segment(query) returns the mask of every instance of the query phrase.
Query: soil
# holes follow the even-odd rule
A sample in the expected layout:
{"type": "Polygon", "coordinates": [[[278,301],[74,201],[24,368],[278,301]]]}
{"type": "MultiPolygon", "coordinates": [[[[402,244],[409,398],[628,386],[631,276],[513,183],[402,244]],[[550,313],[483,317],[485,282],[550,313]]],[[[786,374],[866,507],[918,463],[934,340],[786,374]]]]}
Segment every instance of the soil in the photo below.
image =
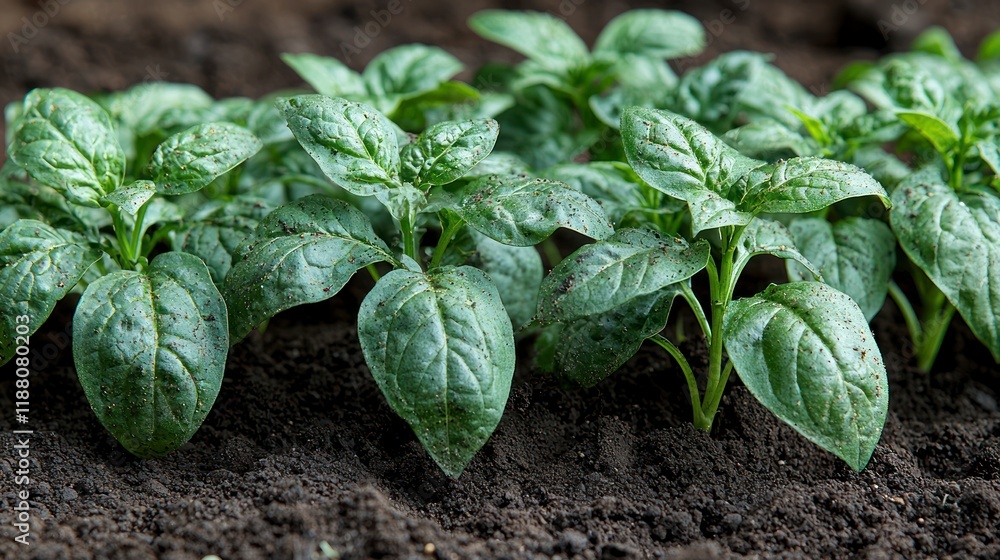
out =
{"type": "MultiPolygon", "coordinates": [[[[881,442],[862,474],[816,448],[764,410],[736,380],[730,387],[711,435],[693,429],[684,381],[665,353],[650,344],[613,377],[589,391],[566,385],[531,368],[530,341],[521,341],[517,376],[504,418],[492,438],[457,481],[445,478],[426,455],[406,425],[388,409],[362,359],[353,319],[368,284],[360,276],[332,301],[289,311],[233,349],[219,401],[190,444],[162,460],[138,460],[122,450],[91,414],[74,372],[66,334],[75,302],[65,301],[33,340],[37,360],[31,388],[32,545],[13,543],[13,423],[8,412],[0,420],[1,557],[6,558],[308,558],[922,558],[1000,558],[1000,368],[957,319],[933,374],[916,371],[901,317],[890,302],[872,325],[890,373],[890,413],[881,442]]],[[[303,50],[339,55],[338,43],[382,5],[308,1],[291,8],[234,0],[127,4],[122,0],[80,0],[68,4],[15,55],[4,44],[2,101],[18,98],[31,87],[60,85],[84,90],[118,88],[143,80],[149,67],[171,80],[195,82],[216,95],[257,95],[298,82],[276,59],[278,51],[303,50]],[[215,6],[233,6],[218,17],[215,6]]],[[[948,25],[967,54],[1000,20],[996,2],[923,2],[885,42],[877,20],[893,21],[891,2],[722,1],[673,3],[711,24],[727,8],[736,12],[705,55],[740,47],[775,52],[777,65],[820,92],[843,63],[904,45],[914,29],[935,22],[948,25]]],[[[468,14],[491,3],[440,1],[406,4],[405,23],[387,25],[353,65],[390,45],[413,40],[439,44],[469,62],[511,55],[470,36],[462,24],[468,14]]],[[[566,19],[590,39],[625,3],[568,1],[577,9],[566,19]]],[[[4,37],[39,9],[36,3],[7,1],[0,15],[4,37]]],[[[780,278],[780,268],[766,261],[753,269],[748,290],[780,278]]],[[[13,409],[13,370],[0,369],[0,409],[13,409]]],[[[693,338],[683,345],[697,369],[705,359],[702,342],[693,338]]]]}

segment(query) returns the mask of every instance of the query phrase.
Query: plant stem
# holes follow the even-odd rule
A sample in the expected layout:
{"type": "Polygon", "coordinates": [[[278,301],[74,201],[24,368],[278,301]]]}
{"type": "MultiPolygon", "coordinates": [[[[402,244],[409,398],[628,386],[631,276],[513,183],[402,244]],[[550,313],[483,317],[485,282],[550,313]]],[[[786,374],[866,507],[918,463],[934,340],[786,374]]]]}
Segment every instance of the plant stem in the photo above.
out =
{"type": "Polygon", "coordinates": [[[132,251],[136,258],[143,256],[142,249],[142,237],[145,231],[144,222],[148,207],[152,199],[150,199],[140,207],[135,218],[132,233],[132,251]]]}
{"type": "Polygon", "coordinates": [[[923,315],[923,335],[918,345],[917,356],[917,365],[919,370],[923,372],[930,372],[935,362],[944,338],[956,309],[942,294],[938,300],[927,306],[923,315]]]}
{"type": "Polygon", "coordinates": [[[366,269],[374,281],[377,282],[380,280],[380,275],[377,270],[373,264],[366,265],[366,269]]]}
{"type": "Polygon", "coordinates": [[[464,224],[463,219],[457,218],[446,226],[442,233],[434,252],[429,267],[431,269],[436,268],[440,263],[443,258],[448,246],[455,235],[464,224]]]}
{"type": "Polygon", "coordinates": [[[689,364],[686,359],[677,347],[659,333],[649,338],[654,342],[660,346],[672,356],[680,367],[683,372],[687,382],[691,400],[693,412],[693,422],[696,428],[707,431],[711,428],[711,421],[706,418],[703,412],[699,390],[697,385],[697,381],[689,364]]]}
{"type": "Polygon", "coordinates": [[[552,240],[551,238],[546,238],[540,245],[543,254],[549,262],[549,266],[552,267],[556,266],[563,258],[558,248],[552,240]]]}
{"type": "Polygon", "coordinates": [[[894,281],[890,281],[888,288],[888,292],[902,314],[910,335],[911,340],[915,345],[919,345],[923,335],[923,330],[917,315],[911,303],[898,285],[894,281]]]}
{"type": "Polygon", "coordinates": [[[695,296],[689,284],[683,282],[682,287],[682,295],[689,305],[695,315],[702,330],[708,341],[711,341],[713,332],[708,322],[702,306],[695,296]]]}
{"type": "Polygon", "coordinates": [[[132,269],[135,262],[135,255],[132,253],[130,240],[126,232],[126,228],[121,211],[117,206],[111,205],[108,210],[112,217],[113,221],[113,226],[118,243],[119,255],[121,258],[119,263],[123,269],[132,269]]]}
{"type": "Polygon", "coordinates": [[[413,226],[409,218],[403,218],[400,223],[402,235],[403,252],[412,259],[417,260],[417,253],[414,241],[413,226]]]}
{"type": "Polygon", "coordinates": [[[710,428],[713,422],[730,376],[734,366],[732,361],[727,360],[726,365],[722,372],[719,383],[716,390],[712,393],[706,393],[703,408],[704,415],[710,428]]]}
{"type": "Polygon", "coordinates": [[[723,339],[721,335],[722,325],[728,302],[731,298],[734,283],[733,279],[734,249],[731,243],[733,232],[724,230],[722,234],[722,247],[721,266],[716,276],[716,270],[713,263],[709,268],[710,285],[712,302],[712,322],[711,331],[713,335],[710,341],[708,379],[706,390],[706,395],[713,395],[723,389],[722,380],[723,339]]]}

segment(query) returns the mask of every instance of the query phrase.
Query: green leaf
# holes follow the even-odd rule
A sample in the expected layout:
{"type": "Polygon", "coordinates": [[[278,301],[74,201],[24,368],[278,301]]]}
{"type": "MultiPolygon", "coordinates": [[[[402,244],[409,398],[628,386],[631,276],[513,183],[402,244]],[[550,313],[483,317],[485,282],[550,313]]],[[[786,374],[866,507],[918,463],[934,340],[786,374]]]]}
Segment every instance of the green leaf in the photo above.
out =
{"type": "Polygon", "coordinates": [[[578,155],[586,151],[594,140],[580,138],[570,132],[574,126],[574,110],[566,100],[559,97],[547,87],[537,86],[518,92],[517,102],[514,106],[496,117],[503,132],[498,139],[496,149],[515,154],[534,168],[545,168],[574,159],[578,155]]]}
{"type": "Polygon", "coordinates": [[[170,137],[157,147],[152,156],[148,171],[157,186],[157,192],[169,195],[184,194],[200,190],[262,149],[262,143],[248,129],[229,123],[217,122],[198,125],[170,137]]]}
{"type": "Polygon", "coordinates": [[[142,180],[138,180],[118,189],[102,198],[102,202],[113,204],[117,206],[127,213],[134,216],[139,210],[156,192],[156,186],[152,181],[142,180]]]}
{"type": "Polygon", "coordinates": [[[936,172],[916,173],[893,192],[894,209],[890,214],[891,224],[901,246],[913,263],[923,270],[956,308],[972,331],[990,350],[995,360],[1000,361],[1000,243],[1000,199],[989,193],[957,193],[941,182],[936,172]]]}
{"type": "Polygon", "coordinates": [[[625,12],[610,21],[597,39],[594,50],[595,54],[635,54],[662,59],[676,58],[698,54],[705,46],[705,30],[697,19],[681,12],[652,9],[637,9],[625,12]]]}
{"type": "Polygon", "coordinates": [[[992,171],[995,177],[1000,177],[1000,146],[994,142],[983,140],[979,140],[976,144],[980,156],[992,171]]]}
{"type": "Polygon", "coordinates": [[[801,120],[803,125],[812,138],[822,146],[829,146],[833,141],[826,126],[823,122],[797,109],[792,108],[789,110],[801,120]]]}
{"type": "Polygon", "coordinates": [[[751,221],[744,230],[737,243],[734,264],[734,277],[738,278],[740,273],[753,256],[765,254],[788,260],[791,268],[791,261],[797,261],[801,267],[795,270],[807,270],[819,281],[824,280],[821,270],[800,251],[792,234],[783,224],[777,221],[758,217],[751,221]]]}
{"type": "Polygon", "coordinates": [[[396,262],[389,249],[375,234],[366,216],[349,204],[320,195],[313,195],[278,208],[263,219],[237,250],[223,290],[230,310],[230,328],[233,342],[239,341],[258,324],[284,310],[302,304],[322,301],[335,295],[357,271],[371,264],[383,261],[396,262]]]}
{"type": "Polygon", "coordinates": [[[939,154],[945,155],[950,153],[959,142],[958,133],[947,123],[932,114],[913,111],[898,111],[896,116],[916,130],[928,140],[939,154]]]}
{"type": "Polygon", "coordinates": [[[347,191],[360,196],[369,196],[399,183],[399,169],[400,165],[398,144],[392,123],[370,106],[317,95],[305,95],[279,99],[277,105],[299,143],[319,165],[325,175],[347,191]]]}
{"type": "Polygon", "coordinates": [[[889,197],[881,185],[873,178],[858,167],[838,161],[811,157],[803,157],[786,160],[752,170],[747,177],[746,185],[740,185],[741,193],[737,206],[740,210],[755,215],[762,212],[771,213],[806,213],[823,209],[841,200],[863,196],[875,196],[887,207],[891,206],[889,197]]]}
{"type": "Polygon", "coordinates": [[[958,63],[963,59],[962,55],[948,31],[944,28],[939,26],[932,26],[923,31],[913,42],[911,46],[911,50],[916,51],[921,51],[940,56],[952,63],[958,63]]]}
{"type": "MultiPolygon", "coordinates": [[[[617,226],[628,213],[642,210],[654,210],[646,208],[647,202],[638,181],[629,176],[631,172],[624,164],[607,162],[592,162],[587,164],[568,163],[551,168],[542,173],[543,178],[561,181],[599,202],[610,220],[617,226]]],[[[668,211],[682,210],[682,208],[667,208],[668,211]]]]}
{"type": "Polygon", "coordinates": [[[156,132],[162,128],[162,118],[174,109],[202,109],[211,107],[214,101],[206,92],[194,85],[159,82],[146,82],[135,86],[113,97],[110,106],[111,114],[124,126],[126,134],[142,137],[156,132]]]}
{"type": "Polygon", "coordinates": [[[800,282],[772,286],[755,296],[734,301],[727,307],[722,333],[729,356],[745,386],[766,407],[812,442],[838,456],[859,472],[867,464],[878,442],[887,415],[888,389],[886,370],[872,334],[860,309],[849,297],[822,283],[800,282]]]}
{"type": "Polygon", "coordinates": [[[1000,58],[1000,30],[996,30],[981,41],[977,57],[977,61],[984,62],[994,60],[1000,58]]]}
{"type": "Polygon", "coordinates": [[[397,269],[384,276],[364,300],[359,313],[358,332],[365,358],[375,380],[393,410],[407,422],[430,455],[448,476],[457,478],[493,432],[500,420],[509,394],[515,363],[513,331],[496,288],[484,272],[471,267],[447,267],[425,274],[397,269]]]}
{"type": "Polygon", "coordinates": [[[0,232],[0,298],[4,302],[0,308],[0,366],[13,358],[15,348],[21,345],[17,339],[18,335],[31,336],[50,315],[57,302],[70,292],[93,264],[101,258],[102,252],[76,234],[54,228],[35,220],[19,220],[0,232]],[[18,325],[28,328],[26,332],[18,332],[18,325]]]}
{"type": "Polygon", "coordinates": [[[469,21],[470,28],[482,37],[510,48],[537,62],[547,69],[562,71],[588,63],[590,57],[587,47],[577,34],[563,21],[550,14],[532,11],[483,10],[473,15],[469,21]]]}
{"type": "Polygon", "coordinates": [[[462,177],[490,154],[499,134],[499,128],[497,122],[491,119],[482,119],[457,122],[446,122],[435,125],[426,130],[413,142],[403,147],[401,154],[401,179],[417,186],[424,185],[442,185],[450,183],[462,177]]]}
{"type": "Polygon", "coordinates": [[[681,291],[676,284],[657,292],[631,299],[608,311],[582,317],[552,325],[553,346],[550,350],[551,367],[585,388],[594,386],[615,372],[635,354],[646,339],[662,331],[666,324],[673,300],[681,291]]]}
{"type": "Polygon", "coordinates": [[[544,240],[560,227],[569,229],[596,239],[607,238],[614,230],[596,201],[562,183],[527,177],[512,177],[488,176],[476,180],[466,188],[464,197],[456,211],[469,225],[483,234],[507,245],[523,246],[534,245],[544,240]]]}
{"type": "Polygon", "coordinates": [[[319,94],[331,97],[364,98],[368,95],[366,85],[360,74],[352,70],[337,59],[305,53],[301,54],[295,54],[283,53],[280,58],[290,67],[319,94]]]}
{"type": "Polygon", "coordinates": [[[129,452],[143,458],[163,456],[184,444],[193,436],[208,414],[220,390],[228,351],[227,312],[225,302],[212,282],[206,266],[195,256],[177,252],[158,255],[144,272],[116,271],[100,278],[89,286],[80,299],[73,321],[73,353],[79,379],[92,408],[103,425],[129,452]]]}
{"type": "Polygon", "coordinates": [[[434,90],[441,84],[462,71],[463,65],[458,59],[437,47],[414,44],[400,46],[384,51],[371,60],[363,72],[363,77],[371,94],[375,96],[399,96],[408,97],[434,90]]]}
{"type": "Polygon", "coordinates": [[[488,237],[475,234],[475,251],[470,257],[470,263],[487,274],[496,286],[504,306],[515,330],[525,326],[535,314],[539,289],[544,273],[542,260],[537,250],[533,247],[516,247],[502,244],[488,237]]]}
{"type": "Polygon", "coordinates": [[[584,246],[560,262],[543,281],[540,290],[536,320],[541,324],[570,321],[582,317],[608,312],[636,298],[659,292],[668,286],[687,279],[706,267],[711,254],[709,242],[700,240],[690,245],[681,238],[666,237],[648,230],[625,229],[615,233],[609,239],[584,246]]]}
{"type": "Polygon", "coordinates": [[[120,187],[125,175],[125,155],[120,145],[108,114],[97,103],[82,95],[66,89],[36,89],[28,94],[20,124],[9,147],[11,159],[28,172],[33,179],[62,193],[73,203],[94,207],[99,206],[100,197],[120,187]]]}
{"type": "Polygon", "coordinates": [[[805,156],[814,155],[820,151],[814,139],[808,138],[778,122],[768,119],[761,119],[728,131],[723,138],[732,146],[744,155],[755,158],[774,161],[784,155],[805,156]]]}
{"type": "MultiPolygon", "coordinates": [[[[790,229],[800,252],[819,269],[823,282],[850,296],[859,305],[867,320],[871,321],[883,306],[891,276],[895,268],[896,239],[891,229],[883,222],[879,220],[851,217],[832,224],[825,219],[815,218],[800,218],[791,222],[790,229]]],[[[786,265],[790,280],[795,281],[805,280],[804,269],[790,260],[786,265]]]]}
{"type": "Polygon", "coordinates": [[[202,259],[208,267],[215,283],[221,287],[232,265],[233,256],[241,243],[252,233],[259,221],[270,212],[271,208],[256,200],[247,198],[237,198],[232,202],[213,206],[199,212],[171,233],[171,245],[174,250],[181,251],[195,255],[202,259]]]}
{"type": "Polygon", "coordinates": [[[733,186],[751,169],[763,163],[741,155],[695,122],[670,112],[630,106],[624,111],[621,122],[623,142],[628,161],[638,175],[653,187],[670,196],[688,202],[692,217],[692,226],[694,235],[703,230],[728,225],[746,225],[752,216],[739,210],[729,196],[733,186]]]}
{"type": "Polygon", "coordinates": [[[704,66],[691,70],[684,75],[677,89],[675,106],[678,111],[720,133],[744,123],[764,118],[778,121],[790,128],[797,128],[801,122],[789,109],[808,107],[814,98],[806,89],[768,61],[768,55],[743,51],[734,51],[722,55],[704,66]]]}

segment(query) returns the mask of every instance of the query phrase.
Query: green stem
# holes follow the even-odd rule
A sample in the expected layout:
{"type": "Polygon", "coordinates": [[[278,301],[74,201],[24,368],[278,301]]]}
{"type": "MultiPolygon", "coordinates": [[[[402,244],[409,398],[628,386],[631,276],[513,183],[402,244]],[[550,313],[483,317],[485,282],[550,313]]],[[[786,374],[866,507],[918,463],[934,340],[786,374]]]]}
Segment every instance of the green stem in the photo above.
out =
{"type": "Polygon", "coordinates": [[[456,217],[443,231],[433,254],[429,268],[432,269],[439,266],[452,239],[464,224],[464,220],[456,217]]]}
{"type": "Polygon", "coordinates": [[[366,269],[374,281],[377,282],[380,280],[380,275],[377,270],[373,264],[366,265],[366,269]]]}
{"type": "Polygon", "coordinates": [[[718,272],[718,276],[713,279],[715,269],[714,265],[709,267],[710,283],[712,303],[712,322],[711,331],[713,335],[710,341],[708,379],[706,394],[712,395],[721,390],[722,365],[723,351],[722,322],[726,312],[727,305],[732,296],[733,286],[733,279],[734,249],[731,245],[732,231],[722,231],[722,250],[721,267],[718,272]]]}
{"type": "Polygon", "coordinates": [[[563,258],[558,248],[552,240],[551,238],[546,238],[540,245],[542,251],[544,255],[549,262],[549,266],[552,267],[556,266],[563,258]]]}
{"type": "Polygon", "coordinates": [[[135,262],[135,257],[131,250],[131,244],[126,232],[126,228],[121,211],[117,206],[111,205],[108,210],[112,217],[113,221],[113,226],[118,243],[118,249],[121,258],[119,262],[123,269],[132,269],[135,262]]]}
{"type": "Polygon", "coordinates": [[[734,366],[733,362],[727,360],[726,365],[722,372],[719,383],[715,391],[711,393],[706,393],[703,408],[704,415],[708,423],[709,427],[712,425],[730,376],[734,366]]]}
{"type": "Polygon", "coordinates": [[[888,292],[903,316],[909,332],[911,340],[915,345],[919,345],[923,335],[923,330],[917,315],[911,303],[900,287],[894,281],[890,281],[888,288],[888,292]]]}
{"type": "Polygon", "coordinates": [[[708,322],[702,306],[694,294],[689,284],[682,282],[682,295],[689,305],[695,315],[702,330],[705,335],[707,340],[711,341],[713,332],[708,322]]]}
{"type": "Polygon", "coordinates": [[[952,304],[942,297],[945,303],[931,306],[924,315],[924,325],[923,336],[920,341],[917,353],[917,364],[920,371],[928,372],[932,369],[937,357],[945,335],[956,310],[952,304]]]}
{"type": "Polygon", "coordinates": [[[707,431],[711,428],[711,422],[705,418],[703,411],[699,392],[696,379],[688,362],[679,349],[659,333],[649,338],[655,343],[659,345],[673,357],[683,372],[687,382],[691,400],[693,412],[693,422],[696,428],[707,431]]]}
{"type": "Polygon", "coordinates": [[[152,199],[150,199],[140,207],[135,218],[132,233],[132,250],[136,258],[143,255],[142,248],[142,238],[145,232],[144,222],[147,211],[148,208],[152,199]]]}
{"type": "Polygon", "coordinates": [[[417,260],[417,253],[414,241],[413,226],[409,218],[403,218],[400,223],[402,235],[403,251],[406,255],[415,260],[417,260]]]}

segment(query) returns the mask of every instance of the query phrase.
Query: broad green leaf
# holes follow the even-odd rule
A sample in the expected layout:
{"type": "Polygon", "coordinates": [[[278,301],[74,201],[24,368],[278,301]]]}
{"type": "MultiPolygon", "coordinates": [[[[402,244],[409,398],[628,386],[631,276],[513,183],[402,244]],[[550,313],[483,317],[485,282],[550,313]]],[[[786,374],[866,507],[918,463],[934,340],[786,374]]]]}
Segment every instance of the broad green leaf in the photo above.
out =
{"type": "Polygon", "coordinates": [[[0,307],[0,366],[13,358],[15,348],[21,345],[17,339],[19,325],[26,326],[25,340],[39,328],[50,315],[57,302],[70,292],[93,264],[101,258],[102,252],[74,233],[56,229],[38,221],[21,219],[0,232],[0,299],[3,303],[0,307]]]}
{"type": "Polygon", "coordinates": [[[482,271],[471,267],[447,267],[425,274],[404,270],[394,270],[383,277],[365,299],[359,312],[358,333],[367,364],[391,408],[407,422],[430,455],[448,476],[457,478],[493,432],[500,420],[508,397],[515,365],[514,339],[511,325],[494,284],[482,271]]]}
{"type": "MultiPolygon", "coordinates": [[[[883,306],[891,276],[895,268],[896,239],[891,229],[883,222],[879,220],[851,217],[832,224],[825,219],[815,218],[802,218],[794,220],[789,227],[799,251],[820,271],[823,282],[850,296],[859,305],[867,320],[871,321],[883,306]]],[[[804,268],[789,260],[786,265],[790,281],[806,280],[804,268]]]]}
{"type": "Polygon", "coordinates": [[[763,254],[771,255],[788,261],[791,268],[793,261],[799,262],[801,268],[795,270],[807,270],[817,281],[823,281],[822,271],[800,251],[792,234],[783,224],[777,221],[758,217],[753,220],[747,225],[738,241],[736,248],[734,263],[734,277],[738,278],[740,273],[752,257],[763,254]]]}
{"type": "Polygon", "coordinates": [[[629,300],[611,310],[552,325],[548,334],[553,337],[552,345],[545,356],[550,362],[549,367],[585,387],[594,386],[616,371],[634,355],[646,339],[662,331],[666,324],[673,300],[680,290],[674,285],[663,290],[629,300]]]}
{"type": "Polygon", "coordinates": [[[746,184],[739,187],[743,192],[739,195],[737,207],[742,211],[755,215],[762,212],[771,213],[806,213],[823,209],[838,201],[859,196],[875,196],[887,207],[891,206],[889,197],[881,185],[873,178],[858,167],[838,161],[811,157],[788,159],[752,170],[747,177],[746,184]]]}
{"type": "Polygon", "coordinates": [[[518,92],[516,105],[496,117],[503,132],[498,139],[496,149],[515,154],[534,168],[545,168],[574,159],[578,155],[585,152],[593,141],[592,138],[586,141],[570,132],[574,125],[574,111],[571,105],[548,88],[537,86],[518,92]]]}
{"type": "Polygon", "coordinates": [[[941,182],[935,171],[915,174],[893,192],[894,209],[890,214],[892,227],[901,246],[913,263],[923,270],[954,306],[974,333],[990,350],[995,360],[1000,361],[1000,199],[989,193],[957,193],[941,182]]]}
{"type": "Polygon", "coordinates": [[[293,141],[294,137],[287,125],[285,119],[275,105],[274,98],[263,98],[256,102],[247,115],[246,126],[265,146],[269,146],[286,143],[293,141]]]}
{"type": "Polygon", "coordinates": [[[778,122],[768,119],[761,119],[728,131],[723,137],[728,143],[744,155],[755,158],[772,161],[788,154],[796,156],[805,156],[814,155],[819,152],[819,148],[814,139],[808,138],[778,122]]]}
{"type": "Polygon", "coordinates": [[[184,194],[200,190],[262,149],[262,143],[247,129],[230,123],[216,122],[198,125],[170,137],[157,147],[151,158],[149,174],[157,185],[157,192],[169,195],[184,194]]]}
{"type": "Polygon", "coordinates": [[[110,111],[126,130],[126,134],[143,137],[161,129],[164,115],[175,109],[198,109],[211,107],[215,101],[206,92],[194,85],[162,82],[146,82],[135,86],[113,97],[110,106],[110,111]]]}
{"type": "MultiPolygon", "coordinates": [[[[592,162],[588,164],[569,163],[557,166],[542,173],[544,178],[563,182],[599,202],[612,223],[616,225],[629,213],[644,209],[648,204],[638,182],[631,180],[619,166],[624,164],[605,162],[592,162]]],[[[684,208],[668,208],[668,212],[678,211],[684,208]]]]}
{"type": "Polygon", "coordinates": [[[983,62],[1000,59],[1000,30],[996,30],[981,41],[977,57],[978,61],[983,62]]]}
{"type": "Polygon", "coordinates": [[[873,335],[860,309],[849,297],[822,283],[798,282],[771,286],[755,296],[734,301],[728,305],[723,324],[723,333],[726,349],[743,383],[762,404],[812,442],[838,456],[859,472],[867,464],[879,440],[887,414],[888,400],[887,374],[873,335]]]}
{"type": "Polygon", "coordinates": [[[614,232],[598,202],[562,183],[527,177],[511,177],[489,176],[478,179],[466,187],[464,197],[456,211],[472,227],[481,233],[507,245],[524,246],[535,245],[551,235],[557,228],[566,228],[596,239],[606,238],[614,232]]]}
{"type": "Polygon", "coordinates": [[[625,12],[610,21],[597,39],[594,50],[595,54],[635,54],[662,59],[676,58],[698,54],[705,46],[705,30],[697,19],[681,12],[652,9],[637,9],[625,12]]]}
{"type": "Polygon", "coordinates": [[[227,309],[204,264],[195,256],[177,252],[158,255],[144,272],[119,271],[103,276],[89,286],[80,299],[73,321],[73,353],[79,379],[92,409],[106,429],[131,453],[144,458],[162,456],[178,448],[191,438],[207,416],[220,390],[228,351],[227,309]]]}
{"type": "Polygon", "coordinates": [[[307,53],[299,54],[286,53],[281,55],[281,59],[289,66],[318,93],[326,96],[333,97],[362,98],[368,95],[366,85],[360,74],[352,70],[337,59],[307,53]]]}
{"type": "Polygon", "coordinates": [[[542,282],[536,319],[541,325],[563,322],[610,311],[636,298],[659,292],[669,285],[688,279],[705,267],[711,255],[710,245],[704,239],[689,245],[684,239],[667,237],[648,230],[623,229],[606,240],[586,245],[561,261],[542,282]]]}
{"type": "Polygon", "coordinates": [[[535,247],[518,247],[502,244],[488,237],[478,234],[473,236],[475,240],[475,251],[470,257],[470,263],[486,273],[495,284],[514,329],[519,329],[528,323],[536,312],[538,292],[544,273],[541,257],[535,247]]]}
{"type": "Polygon", "coordinates": [[[490,154],[499,134],[497,122],[491,119],[482,119],[457,122],[446,122],[435,125],[426,130],[413,142],[403,147],[401,154],[401,179],[417,186],[426,185],[444,185],[459,179],[490,154]]]}
{"type": "Polygon", "coordinates": [[[361,196],[369,196],[399,183],[399,155],[397,138],[390,121],[370,106],[317,95],[306,95],[279,99],[276,105],[286,118],[289,127],[302,146],[317,163],[328,178],[349,192],[361,196]]]}
{"type": "Polygon", "coordinates": [[[335,295],[357,271],[371,264],[382,261],[396,262],[389,249],[375,234],[366,216],[349,204],[320,195],[314,195],[291,203],[270,213],[244,241],[236,252],[223,290],[230,310],[230,328],[233,342],[239,341],[257,325],[281,311],[302,304],[322,301],[335,295]]]}
{"type": "Polygon", "coordinates": [[[126,213],[134,216],[139,210],[156,192],[156,186],[152,181],[142,180],[138,180],[116,190],[102,198],[102,202],[116,205],[126,213]]]}
{"type": "Polygon", "coordinates": [[[512,49],[539,63],[546,68],[557,71],[565,71],[589,62],[590,56],[587,47],[575,32],[563,21],[550,14],[532,11],[483,10],[473,15],[469,21],[469,25],[478,35],[512,49]]]}
{"type": "Polygon", "coordinates": [[[93,207],[99,206],[100,198],[120,186],[125,175],[125,155],[120,145],[108,114],[97,103],[82,95],[66,89],[36,89],[28,94],[20,124],[9,147],[11,159],[28,172],[33,179],[62,193],[73,203],[93,207]]]}
{"type": "Polygon", "coordinates": [[[947,123],[935,116],[927,113],[911,111],[900,111],[896,113],[899,118],[923,135],[941,155],[949,154],[959,142],[958,133],[947,123]]]}
{"type": "Polygon", "coordinates": [[[932,26],[923,31],[913,42],[911,46],[911,50],[916,51],[920,51],[940,56],[952,63],[958,63],[963,59],[962,55],[948,31],[944,28],[939,26],[932,26]]]}
{"type": "Polygon", "coordinates": [[[416,224],[417,214],[423,211],[427,206],[427,197],[423,191],[407,183],[403,183],[386,191],[377,192],[375,196],[378,200],[398,222],[403,223],[416,224]]]}
{"type": "Polygon", "coordinates": [[[400,46],[384,51],[371,60],[363,72],[363,77],[371,94],[375,96],[411,96],[430,91],[462,71],[463,65],[458,59],[437,47],[414,44],[400,46]]]}
{"type": "Polygon", "coordinates": [[[689,71],[682,78],[676,92],[677,101],[674,105],[678,111],[717,132],[721,133],[738,125],[764,118],[778,121],[790,128],[796,129],[801,122],[789,109],[808,107],[815,98],[806,89],[768,61],[768,55],[743,51],[734,51],[722,55],[704,66],[689,71]]]}
{"type": "Polygon", "coordinates": [[[208,267],[215,283],[221,287],[232,265],[233,256],[241,243],[252,233],[259,221],[270,212],[271,208],[258,201],[245,198],[238,198],[232,202],[213,206],[199,212],[171,233],[171,245],[174,250],[181,251],[195,255],[202,259],[208,267]]]}
{"type": "Polygon", "coordinates": [[[1000,177],[1000,146],[992,141],[982,140],[976,143],[980,156],[987,164],[992,171],[995,177],[1000,177]]]}
{"type": "Polygon", "coordinates": [[[621,120],[623,142],[629,163],[638,175],[653,187],[670,196],[687,202],[691,211],[694,234],[711,227],[748,224],[751,215],[738,209],[730,197],[731,188],[751,169],[763,163],[741,155],[694,121],[669,112],[637,107],[625,109],[621,120]]]}

